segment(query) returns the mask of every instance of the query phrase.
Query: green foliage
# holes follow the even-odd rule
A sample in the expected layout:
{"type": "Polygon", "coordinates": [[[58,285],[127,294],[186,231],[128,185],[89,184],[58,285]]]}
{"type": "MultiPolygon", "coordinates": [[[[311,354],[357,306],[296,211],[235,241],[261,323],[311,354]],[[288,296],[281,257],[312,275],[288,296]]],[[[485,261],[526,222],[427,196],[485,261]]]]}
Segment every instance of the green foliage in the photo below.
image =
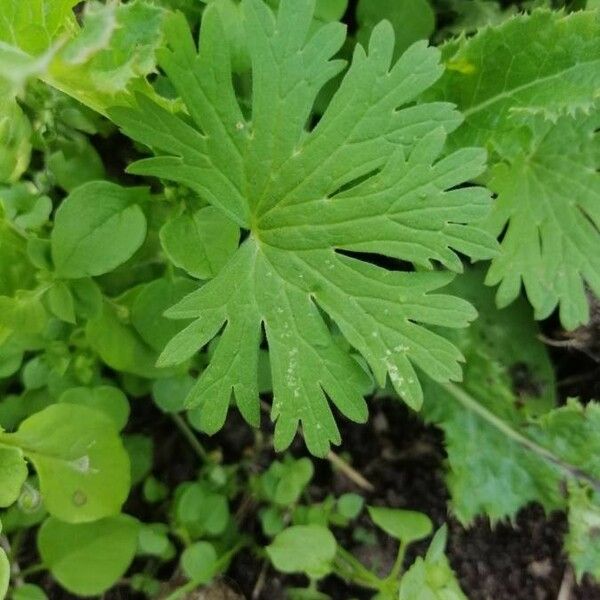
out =
{"type": "Polygon", "coordinates": [[[395,55],[398,56],[417,40],[429,38],[435,29],[435,14],[428,0],[359,0],[356,10],[356,17],[359,27],[357,35],[357,41],[367,48],[370,35],[374,27],[382,20],[387,20],[392,24],[395,34],[395,55]]]}
{"type": "Polygon", "coordinates": [[[424,514],[413,511],[404,510],[382,507],[368,506],[369,515],[375,524],[389,535],[406,544],[428,537],[433,530],[433,526],[429,518],[424,514]]]}
{"type": "Polygon", "coordinates": [[[600,282],[598,102],[600,98],[600,16],[595,2],[459,0],[132,0],[120,2],[57,0],[0,1],[0,520],[0,596],[18,600],[117,594],[174,600],[211,591],[250,560],[264,561],[264,574],[276,570],[290,600],[326,600],[324,576],[364,588],[376,600],[465,600],[445,553],[446,527],[438,529],[423,556],[415,552],[440,524],[381,490],[361,450],[349,444],[337,456],[329,447],[342,441],[336,419],[367,420],[367,401],[395,394],[443,432],[447,457],[444,468],[452,512],[465,527],[480,517],[512,520],[529,501],[567,514],[564,548],[578,579],[599,576],[600,405],[566,371],[576,360],[559,361],[567,348],[597,358],[593,339],[600,282]],[[267,412],[275,425],[251,432],[234,416],[217,438],[206,439],[224,426],[231,405],[255,428],[267,412]],[[288,448],[299,430],[307,444],[274,459],[270,450],[288,448]],[[556,311],[565,330],[592,320],[592,327],[567,333],[553,320],[535,325],[556,311]],[[362,564],[358,556],[386,554],[391,547],[397,556],[362,564]],[[570,389],[582,390],[582,399],[566,398],[563,377],[570,389]],[[556,346],[550,360],[543,340],[556,346]]]}
{"type": "Polygon", "coordinates": [[[51,238],[52,258],[58,276],[66,278],[81,278],[100,275],[113,270],[131,257],[143,242],[146,234],[146,221],[140,205],[148,199],[145,190],[135,189],[129,190],[107,182],[91,182],[78,188],[64,200],[56,214],[51,238]],[[106,241],[110,237],[111,243],[108,247],[106,241]]]}
{"type": "Polygon", "coordinates": [[[446,557],[443,552],[446,541],[446,530],[444,525],[435,535],[425,557],[418,557],[402,579],[399,598],[401,600],[467,600],[459,585],[446,557]]]}
{"type": "Polygon", "coordinates": [[[276,536],[272,544],[267,547],[268,556],[277,570],[285,573],[302,572],[307,574],[311,577],[319,578],[331,572],[331,563],[335,556],[337,544],[335,538],[327,528],[316,525],[297,525],[284,530],[276,536]]]}
{"type": "Polygon", "coordinates": [[[493,159],[489,187],[499,195],[484,226],[495,236],[502,234],[502,252],[493,261],[487,280],[487,284],[500,284],[497,299],[499,307],[516,300],[522,282],[538,319],[546,318],[559,304],[561,321],[570,330],[589,319],[584,287],[585,283],[598,295],[600,288],[600,265],[596,260],[599,242],[598,183],[595,175],[599,162],[595,103],[600,94],[600,12],[579,12],[568,15],[547,11],[536,11],[532,15],[514,17],[498,27],[484,29],[474,36],[447,43],[443,52],[447,70],[428,98],[449,100],[456,103],[465,116],[465,122],[452,137],[454,147],[470,144],[487,146],[493,159]]]}
{"type": "Polygon", "coordinates": [[[37,541],[42,559],[53,575],[60,584],[73,593],[84,596],[97,595],[102,593],[113,585],[125,573],[135,554],[139,526],[136,520],[126,515],[112,517],[83,524],[73,524],[65,523],[51,517],[44,522],[39,531],[37,541]]]}
{"type": "Polygon", "coordinates": [[[183,182],[251,233],[221,272],[210,282],[168,311],[170,317],[197,319],[165,348],[159,364],[172,365],[186,360],[224,328],[211,362],[188,397],[188,406],[199,407],[202,430],[213,433],[223,426],[233,389],[238,408],[251,424],[258,421],[257,361],[262,326],[268,339],[274,390],[275,447],[288,447],[300,422],[310,451],[321,456],[341,440],[324,392],[345,416],[362,422],[367,410],[360,393],[364,372],[355,359],[334,342],[317,306],[331,317],[348,341],[363,355],[381,385],[387,375],[406,402],[417,408],[421,402],[421,390],[413,364],[438,380],[460,378],[460,355],[445,339],[430,332],[424,325],[465,326],[474,316],[471,307],[457,298],[429,294],[449,280],[443,273],[394,274],[335,251],[339,250],[379,252],[429,267],[433,259],[456,271],[462,268],[453,248],[480,259],[494,254],[492,239],[469,223],[487,213],[488,195],[477,187],[444,191],[482,173],[485,155],[469,148],[438,160],[447,132],[455,128],[461,118],[445,103],[402,108],[441,76],[437,53],[423,44],[415,45],[392,66],[393,32],[385,23],[373,31],[368,54],[358,48],[348,72],[318,126],[307,135],[302,129],[320,87],[343,66],[329,59],[343,43],[343,32],[334,23],[323,27],[306,43],[302,37],[310,24],[311,2],[283,3],[276,20],[260,0],[245,0],[242,4],[253,71],[252,123],[245,120],[230,80],[212,75],[229,68],[227,48],[216,45],[224,27],[220,13],[209,6],[202,19],[202,45],[197,55],[184,19],[170,19],[167,35],[170,50],[161,54],[161,64],[195,121],[194,127],[139,95],[137,109],[114,109],[110,113],[128,135],[154,148],[160,155],[134,164],[129,171],[183,182]],[[288,45],[310,57],[301,63],[282,55],[288,45]],[[275,92],[285,82],[288,89],[306,79],[302,94],[275,92]],[[375,292],[373,302],[364,296],[375,292]]]}
{"type": "MultiPolygon", "coordinates": [[[[72,523],[91,521],[119,512],[129,490],[129,463],[113,422],[103,414],[85,406],[64,403],[52,405],[24,420],[15,433],[0,432],[0,447],[7,446],[19,453],[20,462],[24,465],[24,456],[34,465],[38,474],[46,508],[52,515],[72,523]]],[[[12,487],[24,480],[24,468],[16,465],[9,470],[12,487]]]]}

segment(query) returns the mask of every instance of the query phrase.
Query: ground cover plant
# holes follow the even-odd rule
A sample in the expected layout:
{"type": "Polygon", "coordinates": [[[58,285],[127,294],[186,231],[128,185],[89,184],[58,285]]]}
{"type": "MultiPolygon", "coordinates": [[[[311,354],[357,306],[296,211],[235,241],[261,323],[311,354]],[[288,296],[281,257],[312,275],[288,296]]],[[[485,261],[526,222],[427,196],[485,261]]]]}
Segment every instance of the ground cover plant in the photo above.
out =
{"type": "Polygon", "coordinates": [[[1,0],[0,13],[0,598],[248,598],[417,600],[600,598],[600,406],[597,402],[600,353],[600,4],[596,1],[350,0],[1,0]]]}

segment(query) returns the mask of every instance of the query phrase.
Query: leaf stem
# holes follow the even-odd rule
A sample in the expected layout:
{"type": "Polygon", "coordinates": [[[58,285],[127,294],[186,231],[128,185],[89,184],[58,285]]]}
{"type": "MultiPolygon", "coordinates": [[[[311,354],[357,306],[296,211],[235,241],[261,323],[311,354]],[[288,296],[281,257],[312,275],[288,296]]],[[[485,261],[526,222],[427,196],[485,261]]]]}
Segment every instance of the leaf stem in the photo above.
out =
{"type": "Polygon", "coordinates": [[[202,460],[207,463],[211,463],[213,462],[208,453],[182,416],[176,413],[171,413],[170,416],[173,421],[193,449],[200,458],[202,460]]]}
{"type": "Polygon", "coordinates": [[[584,481],[593,486],[596,490],[600,492],[600,481],[584,472],[577,467],[563,460],[546,448],[517,431],[509,424],[482,405],[461,387],[453,383],[448,382],[440,385],[460,403],[467,409],[475,413],[490,425],[523,447],[531,451],[552,464],[568,476],[584,481]]]}

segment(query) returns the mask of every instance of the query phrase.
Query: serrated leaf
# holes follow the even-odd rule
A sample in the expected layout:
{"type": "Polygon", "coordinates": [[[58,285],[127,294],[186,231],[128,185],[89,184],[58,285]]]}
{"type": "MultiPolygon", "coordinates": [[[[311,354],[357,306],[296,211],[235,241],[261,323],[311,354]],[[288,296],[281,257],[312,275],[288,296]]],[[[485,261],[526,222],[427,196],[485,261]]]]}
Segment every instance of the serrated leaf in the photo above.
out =
{"type": "Polygon", "coordinates": [[[589,321],[589,314],[586,284],[593,293],[600,296],[600,178],[597,171],[600,166],[600,137],[597,132],[600,122],[600,117],[596,115],[579,121],[566,117],[554,124],[537,122],[531,143],[509,163],[498,163],[491,171],[490,187],[498,196],[491,213],[484,225],[495,236],[502,234],[501,254],[493,260],[486,281],[490,285],[498,284],[497,301],[502,308],[518,296],[522,283],[538,319],[544,319],[559,305],[561,323],[569,330],[589,321]]]}
{"type": "Polygon", "coordinates": [[[480,276],[472,276],[470,285],[462,286],[463,295],[474,300],[482,317],[458,343],[468,360],[462,385],[442,388],[433,384],[426,387],[425,416],[444,429],[449,468],[447,478],[453,512],[465,524],[481,514],[488,515],[493,521],[512,516],[528,502],[537,501],[549,510],[566,507],[562,481],[596,481],[600,479],[600,450],[597,439],[600,411],[599,404],[591,403],[584,407],[574,401],[562,407],[554,408],[554,386],[552,369],[544,347],[536,338],[536,326],[523,301],[502,310],[495,309],[491,292],[482,285],[480,276]]]}
{"type": "Polygon", "coordinates": [[[162,42],[161,28],[165,11],[151,3],[138,0],[124,4],[92,2],[86,3],[81,28],[71,8],[78,2],[71,0],[32,0],[24,3],[17,0],[7,0],[0,7],[0,42],[0,78],[8,79],[12,95],[30,78],[37,77],[101,113],[116,101],[127,102],[131,97],[131,89],[142,89],[159,99],[145,78],[155,70],[155,52],[162,42]]]}
{"type": "Polygon", "coordinates": [[[472,37],[451,42],[444,47],[443,52],[447,70],[429,97],[455,102],[465,116],[465,122],[453,136],[454,146],[470,144],[481,145],[505,155],[514,143],[514,129],[537,115],[553,120],[560,116],[589,111],[600,94],[600,14],[592,12],[577,12],[566,15],[555,11],[539,10],[530,15],[519,15],[494,28],[487,27],[472,37]]]}
{"type": "Polygon", "coordinates": [[[0,432],[0,444],[13,446],[20,449],[24,456],[33,463],[38,474],[45,506],[51,514],[65,521],[76,523],[94,520],[118,513],[129,491],[129,462],[116,430],[109,418],[98,412],[87,407],[67,404],[55,404],[44,409],[23,421],[16,433],[0,432]]]}
{"type": "Polygon", "coordinates": [[[83,596],[93,596],[101,594],[116,583],[125,572],[133,559],[136,552],[139,524],[137,520],[127,515],[119,515],[90,523],[78,524],[64,523],[51,517],[44,522],[38,533],[38,546],[42,559],[56,580],[65,588],[75,594],[83,596]]]}
{"type": "Polygon", "coordinates": [[[598,493],[594,493],[582,487],[572,486],[569,491],[569,510],[568,515],[569,529],[565,537],[565,546],[569,559],[573,563],[578,580],[586,573],[591,574],[596,580],[600,580],[600,542],[598,534],[600,530],[600,499],[598,493]]]}
{"type": "Polygon", "coordinates": [[[366,375],[356,360],[336,343],[321,312],[326,312],[352,346],[364,357],[381,385],[388,375],[401,396],[413,407],[419,407],[422,397],[415,366],[437,380],[460,379],[460,353],[444,338],[426,328],[430,324],[462,328],[476,315],[468,302],[434,292],[451,278],[445,273],[394,273],[339,252],[370,252],[399,258],[431,269],[433,261],[457,271],[462,267],[455,250],[480,259],[495,253],[493,238],[470,224],[487,213],[488,193],[479,187],[459,187],[485,169],[485,154],[476,149],[465,149],[439,160],[446,134],[461,120],[448,104],[410,104],[442,74],[437,51],[417,42],[392,66],[394,38],[390,25],[376,26],[367,51],[358,46],[351,65],[327,111],[312,131],[304,129],[319,89],[344,66],[332,59],[344,41],[343,25],[328,23],[308,37],[315,2],[283,0],[276,17],[260,0],[243,0],[244,24],[253,66],[252,121],[246,121],[232,88],[230,60],[219,13],[210,6],[204,12],[199,55],[182,16],[168,22],[169,49],[160,55],[160,64],[186,104],[194,124],[173,115],[139,95],[139,110],[115,109],[110,114],[131,137],[155,149],[160,155],[134,164],[130,171],[182,182],[251,233],[216,277],[169,311],[171,317],[196,319],[165,348],[160,364],[181,363],[222,331],[209,367],[203,372],[189,398],[189,406],[200,407],[202,428],[211,433],[222,427],[233,394],[245,419],[256,424],[259,414],[256,372],[263,327],[269,345],[274,392],[275,447],[287,447],[301,422],[309,450],[323,456],[340,438],[327,398],[347,417],[363,422],[367,408],[359,392],[366,375]]]}

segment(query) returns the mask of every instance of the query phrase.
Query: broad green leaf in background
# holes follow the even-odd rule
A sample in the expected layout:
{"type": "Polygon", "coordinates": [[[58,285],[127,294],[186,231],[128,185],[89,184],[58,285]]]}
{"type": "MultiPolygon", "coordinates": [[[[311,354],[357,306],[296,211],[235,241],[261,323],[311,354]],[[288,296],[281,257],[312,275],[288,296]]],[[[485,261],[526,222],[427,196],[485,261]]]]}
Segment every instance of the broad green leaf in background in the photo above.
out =
{"type": "Polygon", "coordinates": [[[229,75],[230,61],[219,12],[209,6],[204,13],[199,55],[182,16],[168,22],[168,50],[161,53],[160,64],[188,107],[194,125],[175,116],[139,95],[139,109],[114,109],[110,114],[131,137],[155,149],[159,156],[135,163],[130,171],[182,182],[251,233],[218,275],[169,311],[171,317],[196,319],[164,350],[160,365],[178,364],[189,358],[223,329],[209,367],[202,374],[187,403],[199,409],[202,428],[211,433],[223,426],[233,391],[238,408],[250,423],[259,423],[257,364],[263,326],[269,346],[274,394],[275,446],[280,450],[290,444],[301,422],[308,449],[322,456],[340,437],[327,398],[347,417],[362,422],[368,414],[360,391],[366,376],[358,362],[335,342],[320,309],[327,313],[353,347],[363,355],[381,385],[388,374],[397,391],[410,406],[419,407],[422,396],[415,366],[437,380],[460,379],[460,354],[452,344],[426,327],[430,324],[461,328],[476,316],[470,305],[459,299],[432,293],[452,277],[446,273],[395,273],[342,254],[340,250],[380,253],[431,269],[433,260],[456,272],[462,269],[456,250],[475,258],[488,258],[496,252],[493,238],[470,223],[487,215],[489,197],[484,188],[458,186],[480,174],[486,165],[484,152],[467,148],[439,160],[446,134],[458,125],[461,117],[446,103],[407,106],[441,75],[438,52],[419,42],[392,65],[394,37],[389,23],[375,27],[367,51],[357,46],[350,68],[322,119],[310,133],[304,127],[320,88],[343,67],[342,61],[330,60],[344,42],[344,27],[337,22],[322,26],[306,41],[315,2],[284,0],[276,17],[261,0],[243,0],[244,24],[253,65],[252,122],[246,120],[238,104],[229,75]]]}
{"type": "Polygon", "coordinates": [[[395,48],[395,56],[401,55],[412,43],[422,39],[428,39],[434,31],[435,25],[435,14],[428,0],[359,0],[356,10],[356,19],[358,23],[357,41],[366,47],[373,28],[382,20],[386,19],[391,23],[394,29],[396,39],[395,48]]]}
{"type": "Polygon", "coordinates": [[[113,386],[105,385],[90,388],[86,387],[78,387],[69,389],[60,396],[59,402],[74,404],[91,408],[103,413],[112,420],[115,427],[119,432],[127,424],[130,408],[127,398],[121,389],[113,386]]]}
{"type": "Polygon", "coordinates": [[[174,278],[170,279],[162,278],[145,284],[137,295],[131,306],[131,321],[134,327],[141,337],[147,344],[158,352],[164,348],[168,341],[185,327],[185,322],[169,320],[163,316],[167,309],[197,288],[193,281],[183,278],[174,278]]]}
{"type": "Polygon", "coordinates": [[[149,197],[147,191],[142,188],[126,188],[104,181],[86,183],[77,188],[62,202],[55,216],[51,240],[53,262],[58,275],[67,278],[80,278],[99,275],[109,272],[130,258],[144,241],[146,234],[146,219],[139,204],[147,201],[149,197]]]}
{"type": "Polygon", "coordinates": [[[124,574],[134,557],[136,549],[139,525],[137,520],[127,515],[119,515],[112,517],[82,524],[65,523],[51,517],[44,522],[38,533],[38,546],[44,565],[49,568],[54,578],[65,588],[72,593],[84,596],[91,596],[101,594],[117,582],[124,574]]]}
{"type": "Polygon", "coordinates": [[[383,507],[369,506],[368,509],[369,515],[375,524],[389,535],[399,540],[404,544],[409,544],[429,536],[433,530],[433,524],[427,515],[419,512],[408,510],[383,507]]]}
{"type": "Polygon", "coordinates": [[[0,600],[3,600],[6,596],[10,582],[10,565],[8,559],[4,550],[0,548],[0,600]]]}
{"type": "Polygon", "coordinates": [[[4,211],[5,216],[20,230],[37,230],[43,226],[48,221],[52,208],[52,201],[48,196],[40,194],[36,188],[31,183],[21,183],[9,186],[0,189],[0,204],[4,211]]]}
{"type": "Polygon", "coordinates": [[[4,446],[0,445],[0,507],[8,507],[18,499],[21,489],[27,478],[28,472],[27,466],[22,452],[19,448],[4,446]]]}
{"type": "Polygon", "coordinates": [[[517,155],[511,163],[499,163],[491,171],[489,186],[498,196],[485,226],[496,237],[506,228],[502,241],[502,253],[493,261],[485,283],[498,285],[497,300],[499,307],[507,305],[518,296],[522,281],[538,319],[546,318],[559,304],[561,322],[569,330],[588,321],[589,315],[586,284],[593,293],[600,295],[600,150],[600,137],[597,132],[600,122],[600,112],[580,122],[566,116],[554,123],[538,123],[533,130],[533,138],[527,148],[517,155]]]}
{"type": "Polygon", "coordinates": [[[181,565],[184,572],[189,579],[195,581],[200,585],[208,583],[213,579],[217,566],[217,555],[213,545],[204,541],[200,541],[189,546],[182,552],[181,559],[181,565]]]}
{"type": "Polygon", "coordinates": [[[194,277],[201,279],[213,278],[220,270],[238,247],[240,232],[238,226],[229,219],[219,210],[210,206],[198,210],[192,214],[184,214],[166,222],[160,232],[161,244],[170,261],[176,266],[181,268],[194,277]]]}
{"type": "Polygon", "coordinates": [[[268,556],[277,570],[284,573],[291,573],[302,572],[316,578],[325,576],[331,569],[331,564],[336,554],[337,544],[333,534],[325,527],[317,525],[298,525],[287,528],[277,535],[272,543],[266,549],[268,556]]]}
{"type": "Polygon", "coordinates": [[[51,514],[66,521],[75,523],[94,520],[118,513],[129,491],[129,461],[113,422],[102,413],[85,406],[63,403],[52,405],[26,419],[15,433],[0,432],[0,444],[19,448],[25,457],[33,463],[38,474],[45,506],[51,514]]]}
{"type": "Polygon", "coordinates": [[[31,150],[30,136],[31,132],[31,124],[16,101],[6,96],[0,80],[0,183],[17,181],[29,165],[31,150]]]}
{"type": "Polygon", "coordinates": [[[600,580],[600,541],[597,534],[600,527],[600,498],[597,490],[594,492],[581,487],[571,486],[569,497],[569,529],[565,537],[565,548],[579,580],[585,573],[591,574],[596,580],[600,580]]]}
{"type": "Polygon", "coordinates": [[[12,593],[11,600],[48,600],[47,596],[41,587],[33,584],[29,584],[25,583],[27,584],[19,585],[12,593]]]}

